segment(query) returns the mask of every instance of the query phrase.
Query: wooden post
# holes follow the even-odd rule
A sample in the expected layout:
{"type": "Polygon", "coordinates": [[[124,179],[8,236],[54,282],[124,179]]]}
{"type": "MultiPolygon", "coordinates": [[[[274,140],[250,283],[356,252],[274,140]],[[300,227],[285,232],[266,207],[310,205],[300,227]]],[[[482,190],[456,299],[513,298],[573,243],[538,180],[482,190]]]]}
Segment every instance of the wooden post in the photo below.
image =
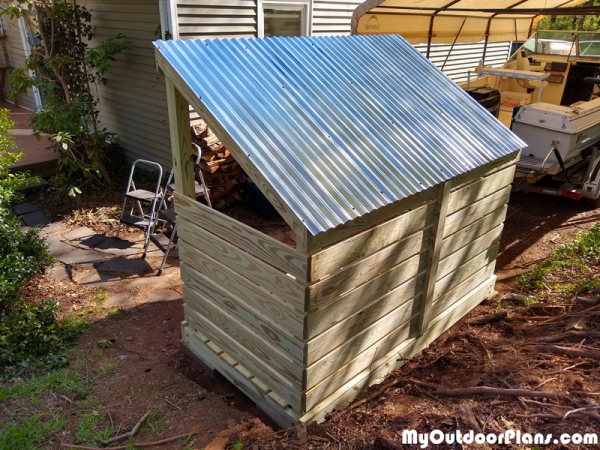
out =
{"type": "Polygon", "coordinates": [[[175,182],[176,191],[185,196],[195,199],[194,170],[192,155],[191,134],[189,116],[189,104],[172,82],[169,77],[165,77],[166,84],[169,124],[175,182]]]}
{"type": "Polygon", "coordinates": [[[429,325],[435,287],[443,237],[451,187],[451,181],[448,181],[439,186],[436,215],[433,225],[433,238],[430,252],[428,268],[426,276],[422,298],[419,320],[419,335],[421,336],[426,332],[429,325]]]}

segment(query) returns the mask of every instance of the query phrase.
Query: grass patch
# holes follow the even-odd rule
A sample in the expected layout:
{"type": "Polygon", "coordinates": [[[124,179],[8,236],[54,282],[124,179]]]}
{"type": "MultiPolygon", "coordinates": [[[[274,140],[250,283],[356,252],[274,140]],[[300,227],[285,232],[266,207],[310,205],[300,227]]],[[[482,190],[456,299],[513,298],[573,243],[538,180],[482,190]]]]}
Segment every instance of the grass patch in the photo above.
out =
{"type": "MultiPolygon", "coordinates": [[[[579,232],[573,240],[569,243],[561,246],[545,259],[543,263],[534,267],[517,278],[517,282],[523,290],[534,293],[542,290],[548,286],[544,282],[550,273],[556,270],[575,268],[585,268],[596,265],[600,263],[600,223],[596,223],[588,232],[579,232]]],[[[592,288],[600,284],[597,280],[582,280],[578,287],[592,288]]]]}
{"type": "Polygon", "coordinates": [[[0,385],[0,403],[10,399],[23,399],[27,398],[33,401],[39,401],[43,395],[52,392],[59,395],[70,393],[76,393],[80,395],[85,395],[91,388],[80,375],[65,369],[53,371],[41,377],[34,376],[27,380],[18,379],[13,382],[8,382],[0,385]]]}
{"type": "Polygon", "coordinates": [[[108,363],[103,365],[99,368],[97,369],[96,370],[99,375],[106,376],[115,373],[118,368],[118,364],[112,363],[108,363]]]}
{"type": "Polygon", "coordinates": [[[102,348],[107,348],[111,346],[112,344],[113,343],[109,340],[107,339],[103,339],[99,341],[98,340],[98,345],[102,348]]]}
{"type": "Polygon", "coordinates": [[[80,415],[80,420],[77,426],[76,437],[78,441],[84,444],[95,444],[95,440],[97,437],[98,432],[102,432],[102,428],[98,425],[104,420],[105,416],[104,413],[98,412],[85,412],[80,415]]]}
{"type": "Polygon", "coordinates": [[[0,448],[4,450],[19,450],[40,448],[44,444],[52,444],[48,440],[51,436],[66,426],[67,420],[61,414],[53,413],[46,417],[39,415],[35,415],[25,419],[19,423],[4,423],[0,424],[0,448]]]}
{"type": "Polygon", "coordinates": [[[149,430],[153,435],[158,435],[168,426],[164,418],[165,415],[160,410],[156,409],[151,412],[146,420],[146,424],[145,428],[149,430]]]}
{"type": "Polygon", "coordinates": [[[102,290],[101,290],[94,296],[94,300],[100,302],[106,300],[107,296],[106,292],[105,292],[102,290]]]}
{"type": "Polygon", "coordinates": [[[113,319],[120,319],[124,317],[126,313],[125,312],[123,309],[119,308],[113,310],[108,312],[107,317],[113,319]]]}

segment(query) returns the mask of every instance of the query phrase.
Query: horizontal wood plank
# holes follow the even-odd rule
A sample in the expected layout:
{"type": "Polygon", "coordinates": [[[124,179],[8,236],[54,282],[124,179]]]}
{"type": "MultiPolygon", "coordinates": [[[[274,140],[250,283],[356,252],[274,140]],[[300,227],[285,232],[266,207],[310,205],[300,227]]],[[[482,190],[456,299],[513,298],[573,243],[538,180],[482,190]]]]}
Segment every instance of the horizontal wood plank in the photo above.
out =
{"type": "Polygon", "coordinates": [[[266,385],[287,401],[295,411],[301,411],[301,398],[300,393],[302,388],[297,383],[288,378],[282,377],[280,373],[266,364],[264,360],[252,353],[246,348],[241,345],[226,332],[217,327],[200,315],[192,312],[188,315],[186,310],[186,320],[191,328],[195,331],[199,331],[206,336],[215,344],[240,364],[241,364],[266,383],[266,385]]]}
{"type": "Polygon", "coordinates": [[[496,210],[508,203],[511,191],[511,186],[506,186],[500,190],[472,204],[467,207],[452,214],[447,217],[444,232],[444,238],[468,226],[474,222],[496,210]]]}
{"type": "Polygon", "coordinates": [[[382,224],[351,237],[314,255],[311,261],[311,281],[316,281],[329,274],[333,274],[336,270],[357,262],[406,237],[431,224],[435,210],[435,202],[431,202],[408,212],[382,224]]]}
{"type": "Polygon", "coordinates": [[[248,326],[262,338],[277,347],[295,357],[298,361],[302,362],[304,357],[304,344],[302,338],[297,337],[279,323],[275,323],[256,310],[248,303],[234,296],[213,283],[198,272],[184,265],[181,269],[182,275],[185,301],[188,306],[201,313],[206,303],[197,301],[196,294],[202,298],[207,298],[248,326]],[[196,295],[186,295],[192,290],[196,295]]]}
{"type": "Polygon", "coordinates": [[[196,201],[180,195],[176,191],[175,196],[175,208],[179,216],[200,227],[214,234],[254,256],[283,271],[292,275],[302,281],[306,280],[307,272],[307,256],[299,253],[293,248],[270,237],[254,229],[196,201]]]}
{"type": "Polygon", "coordinates": [[[520,158],[521,151],[519,150],[492,162],[460,175],[452,179],[452,191],[458,190],[468,185],[482,180],[482,179],[511,166],[515,165],[520,158]]]}
{"type": "Polygon", "coordinates": [[[310,286],[309,293],[311,304],[323,304],[360,285],[384,273],[411,257],[428,249],[431,242],[432,228],[428,227],[388,246],[373,255],[361,260],[310,286]]]}
{"type": "Polygon", "coordinates": [[[282,272],[232,245],[225,241],[182,218],[178,218],[177,225],[177,230],[180,240],[184,241],[188,258],[194,258],[197,253],[204,253],[253,282],[263,287],[283,299],[291,303],[298,308],[305,308],[305,287],[282,272]]]}
{"type": "Polygon", "coordinates": [[[441,251],[441,258],[444,258],[462,248],[496,227],[503,223],[506,215],[507,206],[505,205],[470,225],[449,236],[444,239],[441,251]]]}
{"type": "Polygon", "coordinates": [[[309,312],[312,312],[331,303],[341,301],[346,303],[361,302],[364,304],[373,300],[379,298],[425,269],[427,262],[427,250],[406,260],[384,273],[353,289],[345,293],[339,293],[339,296],[327,302],[320,302],[318,298],[310,299],[309,312]]]}

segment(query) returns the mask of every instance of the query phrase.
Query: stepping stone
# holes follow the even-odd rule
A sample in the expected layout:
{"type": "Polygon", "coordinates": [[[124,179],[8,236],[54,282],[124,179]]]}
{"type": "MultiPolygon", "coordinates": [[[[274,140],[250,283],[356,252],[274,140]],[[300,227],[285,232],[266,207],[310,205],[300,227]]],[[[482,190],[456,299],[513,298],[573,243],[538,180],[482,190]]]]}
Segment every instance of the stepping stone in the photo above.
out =
{"type": "Polygon", "coordinates": [[[88,273],[78,280],[76,284],[82,285],[98,287],[106,287],[111,286],[121,281],[121,279],[107,274],[100,273],[94,270],[94,271],[88,273]]]}
{"type": "Polygon", "coordinates": [[[22,216],[23,221],[26,225],[30,227],[47,225],[51,222],[49,218],[40,210],[31,212],[22,216]]]}
{"type": "Polygon", "coordinates": [[[140,255],[143,250],[143,245],[141,246],[136,243],[124,240],[113,238],[108,238],[99,244],[100,245],[95,246],[95,250],[105,253],[121,256],[130,256],[135,255],[139,253],[140,255]]]}
{"type": "Polygon", "coordinates": [[[168,301],[179,300],[183,297],[177,291],[170,289],[162,290],[153,292],[144,299],[143,303],[151,303],[163,301],[168,301]]]}
{"type": "Polygon", "coordinates": [[[130,300],[131,296],[131,291],[123,291],[110,294],[107,299],[103,302],[103,306],[108,308],[111,307],[124,306],[128,304],[131,304],[130,300]]]}
{"type": "Polygon", "coordinates": [[[134,279],[128,282],[127,286],[130,288],[146,288],[165,289],[170,288],[171,284],[170,280],[164,277],[160,277],[153,275],[151,276],[143,277],[134,279]]]}
{"type": "Polygon", "coordinates": [[[61,222],[54,222],[42,227],[42,232],[41,230],[40,236],[43,237],[53,234],[60,233],[66,231],[66,229],[65,225],[61,222]]]}
{"type": "Polygon", "coordinates": [[[37,205],[34,205],[30,203],[24,203],[22,204],[13,206],[12,208],[16,215],[22,215],[30,213],[37,211],[41,211],[41,207],[37,205]]]}
{"type": "Polygon", "coordinates": [[[78,248],[62,256],[59,256],[57,259],[65,264],[70,265],[75,265],[89,263],[106,261],[111,256],[92,251],[84,250],[78,248]]]}
{"type": "Polygon", "coordinates": [[[113,259],[102,264],[98,269],[100,271],[106,271],[119,272],[127,274],[131,274],[144,273],[149,272],[153,270],[149,263],[145,260],[140,258],[138,259],[113,259]]]}
{"type": "Polygon", "coordinates": [[[107,239],[105,236],[97,234],[92,230],[86,227],[80,227],[64,235],[64,238],[74,243],[76,245],[88,249],[97,245],[101,243],[107,239]]]}
{"type": "Polygon", "coordinates": [[[64,279],[70,277],[70,270],[63,266],[59,265],[55,265],[52,269],[52,270],[49,276],[52,279],[64,279]]]}
{"type": "Polygon", "coordinates": [[[63,236],[59,236],[55,236],[45,239],[45,240],[48,245],[48,251],[51,256],[57,257],[76,250],[76,248],[61,241],[63,236]]]}

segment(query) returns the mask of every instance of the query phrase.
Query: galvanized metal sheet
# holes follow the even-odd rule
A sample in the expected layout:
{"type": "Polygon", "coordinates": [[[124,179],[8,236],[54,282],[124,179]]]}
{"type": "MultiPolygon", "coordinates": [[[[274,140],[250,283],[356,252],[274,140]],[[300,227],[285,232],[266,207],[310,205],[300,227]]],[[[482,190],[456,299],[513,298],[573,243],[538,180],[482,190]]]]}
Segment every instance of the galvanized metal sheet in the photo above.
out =
{"type": "Polygon", "coordinates": [[[156,41],[155,46],[261,173],[313,235],[320,233],[445,181],[527,146],[402,38],[396,35],[213,40],[209,41],[156,41]]]}

